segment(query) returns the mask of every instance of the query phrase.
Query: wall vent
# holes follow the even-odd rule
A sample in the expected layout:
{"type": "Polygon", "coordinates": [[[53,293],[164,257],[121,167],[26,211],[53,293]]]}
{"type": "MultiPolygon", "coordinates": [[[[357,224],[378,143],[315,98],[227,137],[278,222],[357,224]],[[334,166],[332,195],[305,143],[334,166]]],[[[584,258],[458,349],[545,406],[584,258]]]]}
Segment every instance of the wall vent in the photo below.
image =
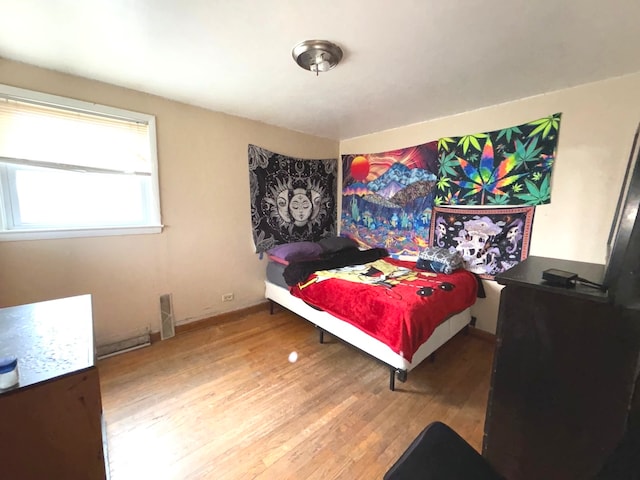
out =
{"type": "Polygon", "coordinates": [[[162,340],[173,337],[175,334],[175,325],[172,302],[172,294],[162,294],[160,298],[161,326],[161,338],[162,340]]]}

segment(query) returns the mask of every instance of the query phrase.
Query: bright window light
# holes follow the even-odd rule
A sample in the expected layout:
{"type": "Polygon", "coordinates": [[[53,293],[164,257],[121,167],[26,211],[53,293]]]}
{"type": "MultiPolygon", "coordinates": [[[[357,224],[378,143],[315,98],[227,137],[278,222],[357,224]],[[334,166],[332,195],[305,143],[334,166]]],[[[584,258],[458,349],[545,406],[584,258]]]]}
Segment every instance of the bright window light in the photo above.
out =
{"type": "Polygon", "coordinates": [[[144,222],[145,214],[143,207],[144,199],[145,181],[132,176],[85,173],[29,168],[16,171],[15,183],[19,205],[18,213],[21,225],[44,225],[49,226],[62,225],[75,226],[136,225],[144,222]],[[114,196],[113,191],[119,192],[114,196]]]}
{"type": "Polygon", "coordinates": [[[155,120],[153,116],[28,91],[0,85],[0,240],[11,240],[68,236],[116,235],[130,233],[155,233],[161,230],[159,205],[155,129],[155,120]]]}

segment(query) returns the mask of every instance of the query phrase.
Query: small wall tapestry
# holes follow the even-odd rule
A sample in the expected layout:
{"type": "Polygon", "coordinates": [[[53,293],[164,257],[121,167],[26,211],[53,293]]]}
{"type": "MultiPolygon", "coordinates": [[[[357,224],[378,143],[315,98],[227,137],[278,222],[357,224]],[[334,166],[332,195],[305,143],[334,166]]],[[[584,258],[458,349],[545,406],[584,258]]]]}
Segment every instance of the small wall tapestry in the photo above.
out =
{"type": "Polygon", "coordinates": [[[366,246],[386,248],[392,256],[404,255],[417,256],[421,248],[427,246],[438,166],[436,141],[420,145],[382,153],[370,154],[351,154],[342,156],[343,182],[340,233],[348,236],[366,246]]]}
{"type": "Polygon", "coordinates": [[[556,155],[561,113],[556,114],[521,125],[490,132],[451,138],[442,138],[438,141],[439,169],[438,189],[435,199],[435,205],[537,205],[551,203],[551,172],[556,155]]]}
{"type": "Polygon", "coordinates": [[[495,275],[505,271],[528,257],[530,235],[535,207],[520,207],[504,209],[496,208],[471,208],[467,209],[456,207],[435,207],[434,209],[430,234],[431,245],[447,248],[451,251],[459,251],[464,257],[467,269],[486,279],[493,279],[495,275]]]}
{"type": "Polygon", "coordinates": [[[256,253],[264,252],[278,244],[300,241],[317,241],[322,238],[336,233],[337,204],[336,200],[337,178],[337,159],[307,160],[278,154],[254,145],[249,145],[248,150],[250,184],[251,218],[256,253]]]}

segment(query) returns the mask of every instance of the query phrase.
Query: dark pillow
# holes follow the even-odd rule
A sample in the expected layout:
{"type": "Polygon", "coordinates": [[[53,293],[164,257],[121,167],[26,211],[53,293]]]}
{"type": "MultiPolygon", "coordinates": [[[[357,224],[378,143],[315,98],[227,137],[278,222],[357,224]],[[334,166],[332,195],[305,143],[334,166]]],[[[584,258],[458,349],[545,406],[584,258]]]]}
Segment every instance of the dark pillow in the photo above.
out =
{"type": "Polygon", "coordinates": [[[321,247],[325,254],[338,252],[346,249],[353,248],[357,248],[358,244],[356,241],[346,237],[331,236],[323,239],[317,242],[321,247]]]}
{"type": "Polygon", "coordinates": [[[320,257],[323,252],[322,246],[314,242],[302,241],[300,242],[294,242],[275,246],[266,252],[269,257],[277,261],[276,259],[282,260],[279,263],[286,263],[296,261],[312,260],[320,257]]]}
{"type": "Polygon", "coordinates": [[[438,247],[429,247],[420,252],[416,267],[422,270],[429,270],[440,273],[450,274],[455,270],[464,267],[464,259],[461,253],[457,251],[450,252],[449,250],[438,247]]]}

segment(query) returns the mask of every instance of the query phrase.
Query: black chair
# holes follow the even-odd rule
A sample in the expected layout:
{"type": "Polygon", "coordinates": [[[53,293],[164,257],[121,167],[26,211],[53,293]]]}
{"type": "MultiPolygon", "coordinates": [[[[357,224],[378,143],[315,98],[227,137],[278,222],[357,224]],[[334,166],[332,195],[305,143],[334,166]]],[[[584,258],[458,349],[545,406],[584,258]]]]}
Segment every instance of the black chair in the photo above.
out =
{"type": "Polygon", "coordinates": [[[428,425],[418,436],[385,475],[383,480],[505,480],[496,473],[486,460],[461,437],[448,426],[440,422],[435,422],[428,425]]]}
{"type": "MultiPolygon", "coordinates": [[[[441,422],[435,422],[428,425],[418,436],[385,475],[383,480],[504,480],[481,455],[453,430],[441,422]]],[[[632,416],[624,435],[616,449],[610,454],[599,471],[591,480],[640,480],[640,419],[632,416]]]]}

